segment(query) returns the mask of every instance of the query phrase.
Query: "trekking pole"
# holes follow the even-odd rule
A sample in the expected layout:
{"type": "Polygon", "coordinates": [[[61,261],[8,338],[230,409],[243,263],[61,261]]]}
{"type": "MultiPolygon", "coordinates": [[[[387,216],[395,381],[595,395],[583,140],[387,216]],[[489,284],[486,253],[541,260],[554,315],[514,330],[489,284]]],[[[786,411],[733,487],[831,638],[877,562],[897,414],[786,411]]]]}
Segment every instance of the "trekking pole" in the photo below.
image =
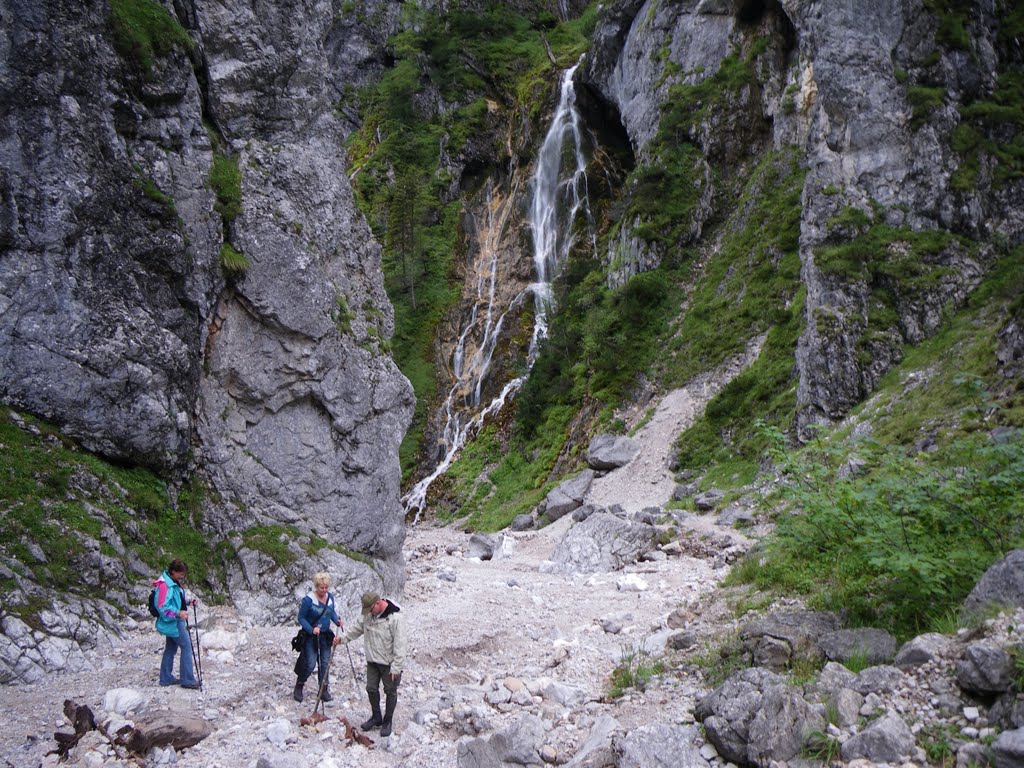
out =
{"type": "Polygon", "coordinates": [[[197,667],[200,691],[203,692],[203,674],[201,650],[196,603],[193,599],[192,605],[195,630],[195,646],[193,651],[197,667]]]}
{"type": "MultiPolygon", "coordinates": [[[[326,712],[325,707],[322,701],[322,694],[328,682],[329,671],[333,657],[333,644],[328,657],[327,665],[319,686],[316,700],[314,704],[313,715],[315,715],[319,707],[323,712],[326,717],[326,712]]],[[[318,664],[319,662],[319,645],[322,638],[318,633],[318,664]]]]}
{"type": "Polygon", "coordinates": [[[348,654],[352,676],[354,689],[358,692],[358,681],[352,658],[351,651],[348,643],[345,643],[346,650],[348,654]]]}
{"type": "MultiPolygon", "coordinates": [[[[195,674],[199,664],[196,651],[196,644],[191,642],[189,643],[193,661],[193,673],[195,674]]],[[[191,641],[191,628],[187,618],[185,620],[186,626],[186,630],[191,641]]],[[[200,690],[202,692],[202,682],[201,677],[198,677],[200,690]]]]}

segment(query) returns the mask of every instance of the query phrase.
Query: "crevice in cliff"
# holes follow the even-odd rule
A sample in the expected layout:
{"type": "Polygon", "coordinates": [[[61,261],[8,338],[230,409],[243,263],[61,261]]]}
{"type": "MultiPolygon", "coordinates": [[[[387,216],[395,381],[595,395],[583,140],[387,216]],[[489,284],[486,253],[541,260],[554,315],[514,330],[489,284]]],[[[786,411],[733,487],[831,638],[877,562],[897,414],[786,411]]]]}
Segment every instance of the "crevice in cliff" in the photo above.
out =
{"type": "Polygon", "coordinates": [[[209,72],[209,66],[198,21],[198,11],[194,0],[174,0],[174,11],[180,22],[191,35],[195,43],[190,55],[193,70],[201,96],[201,111],[204,122],[215,131],[218,136],[224,137],[210,103],[209,72]]]}

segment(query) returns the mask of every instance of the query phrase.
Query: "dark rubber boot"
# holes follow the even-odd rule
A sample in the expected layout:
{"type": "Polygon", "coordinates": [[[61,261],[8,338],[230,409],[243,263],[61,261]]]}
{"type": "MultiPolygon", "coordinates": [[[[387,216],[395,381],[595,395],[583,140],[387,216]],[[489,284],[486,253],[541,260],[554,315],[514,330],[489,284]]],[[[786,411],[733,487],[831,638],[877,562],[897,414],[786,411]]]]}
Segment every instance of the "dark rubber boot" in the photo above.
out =
{"type": "Polygon", "coordinates": [[[386,695],[386,703],[385,710],[380,732],[381,737],[389,737],[392,732],[393,715],[397,704],[397,693],[386,695]]]}
{"type": "Polygon", "coordinates": [[[293,693],[293,698],[298,702],[302,702],[304,697],[303,692],[304,682],[297,681],[294,688],[293,693]]]}
{"type": "Polygon", "coordinates": [[[321,702],[332,702],[333,698],[330,693],[329,688],[329,684],[324,686],[321,697],[321,702]]]}
{"type": "Polygon", "coordinates": [[[360,725],[360,727],[364,732],[379,727],[382,723],[382,718],[380,708],[380,694],[377,692],[368,692],[368,697],[371,707],[371,718],[360,725]]]}

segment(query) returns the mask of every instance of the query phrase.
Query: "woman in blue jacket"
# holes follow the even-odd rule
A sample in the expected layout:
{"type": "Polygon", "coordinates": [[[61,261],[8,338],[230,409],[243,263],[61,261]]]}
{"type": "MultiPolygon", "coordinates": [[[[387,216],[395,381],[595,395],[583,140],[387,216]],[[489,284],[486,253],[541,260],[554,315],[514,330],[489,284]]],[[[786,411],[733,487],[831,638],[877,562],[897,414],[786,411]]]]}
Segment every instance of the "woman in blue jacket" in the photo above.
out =
{"type": "Polygon", "coordinates": [[[331,630],[332,623],[342,629],[342,623],[335,610],[334,596],[329,592],[330,576],[326,573],[316,573],[313,579],[314,590],[302,599],[298,613],[298,622],[307,635],[304,649],[295,666],[297,678],[292,697],[299,702],[303,701],[303,686],[316,667],[318,674],[318,683],[322,691],[321,700],[327,702],[332,700],[329,690],[329,684],[326,678],[331,650],[338,642],[331,630]]]}
{"type": "Polygon", "coordinates": [[[155,629],[166,637],[160,671],[159,684],[165,686],[180,684],[183,688],[198,689],[200,685],[194,674],[191,640],[187,625],[188,612],[184,589],[180,583],[186,579],[188,567],[181,559],[174,559],[153,586],[157,589],[156,602],[158,613],[155,629]],[[173,677],[174,659],[175,655],[180,649],[180,678],[173,677]]]}

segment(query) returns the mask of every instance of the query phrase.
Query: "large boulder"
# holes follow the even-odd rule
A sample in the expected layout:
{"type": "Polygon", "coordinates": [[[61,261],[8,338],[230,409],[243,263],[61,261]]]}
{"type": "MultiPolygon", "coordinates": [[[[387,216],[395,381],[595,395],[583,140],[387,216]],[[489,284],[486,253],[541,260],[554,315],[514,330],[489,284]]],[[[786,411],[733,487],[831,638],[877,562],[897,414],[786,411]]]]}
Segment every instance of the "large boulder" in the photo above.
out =
{"type": "Polygon", "coordinates": [[[574,525],[558,543],[551,557],[551,561],[558,570],[579,573],[614,571],[639,560],[641,556],[655,548],[657,531],[653,526],[624,519],[608,513],[597,513],[574,525]]]}
{"type": "Polygon", "coordinates": [[[964,602],[964,613],[978,615],[990,607],[1024,607],[1024,549],[1017,549],[1008,553],[989,568],[970,592],[964,602]]]}
{"type": "Polygon", "coordinates": [[[575,476],[564,481],[554,488],[546,497],[543,511],[551,522],[557,520],[580,507],[594,479],[594,470],[587,469],[575,476]]]}
{"type": "Polygon", "coordinates": [[[596,470],[611,470],[625,465],[632,461],[639,451],[639,444],[630,437],[605,434],[593,436],[587,451],[587,462],[589,467],[596,470]]]}
{"type": "Polygon", "coordinates": [[[841,746],[841,757],[846,761],[861,759],[873,764],[886,763],[898,763],[913,755],[915,742],[912,732],[903,720],[894,712],[888,712],[882,717],[868,725],[864,730],[850,738],[841,746]]]}
{"type": "Polygon", "coordinates": [[[1006,692],[1013,682],[1015,669],[1013,660],[1009,653],[998,645],[990,641],[980,641],[969,644],[964,650],[963,655],[957,664],[957,682],[963,690],[983,696],[992,696],[1006,692]]]}
{"type": "Polygon", "coordinates": [[[722,757],[729,761],[744,764],[748,761],[748,746],[750,742],[750,725],[760,708],[765,689],[784,684],[784,678],[765,669],[757,668],[747,668],[733,675],[714,691],[699,701],[695,709],[695,717],[703,723],[707,737],[722,757]]]}
{"type": "Polygon", "coordinates": [[[614,742],[614,749],[618,757],[616,765],[623,768],[708,768],[709,764],[694,744],[697,731],[693,726],[678,725],[658,722],[632,729],[614,742]]]}

